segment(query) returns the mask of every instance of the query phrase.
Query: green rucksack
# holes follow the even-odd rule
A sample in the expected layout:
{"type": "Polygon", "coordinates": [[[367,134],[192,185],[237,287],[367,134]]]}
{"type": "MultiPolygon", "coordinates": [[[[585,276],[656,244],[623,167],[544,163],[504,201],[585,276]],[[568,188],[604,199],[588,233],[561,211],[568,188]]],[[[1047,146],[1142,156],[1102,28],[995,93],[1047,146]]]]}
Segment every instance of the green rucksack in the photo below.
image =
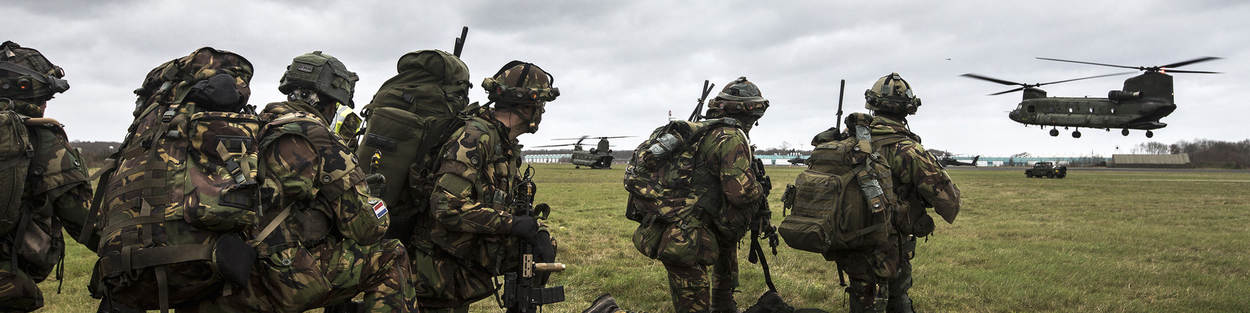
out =
{"type": "Polygon", "coordinates": [[[21,208],[21,202],[28,179],[27,175],[30,163],[35,151],[25,124],[25,117],[13,111],[7,109],[0,112],[0,137],[5,139],[0,141],[0,235],[6,236],[16,228],[22,215],[21,208]]]}
{"type": "Polygon", "coordinates": [[[450,135],[465,122],[461,117],[468,105],[469,73],[467,66],[455,55],[439,50],[422,50],[406,54],[398,61],[398,74],[385,82],[364,110],[367,125],[362,143],[356,151],[358,159],[365,164],[365,173],[381,173],[387,180],[382,196],[390,211],[391,222],[386,238],[397,238],[410,245],[413,227],[421,213],[427,210],[429,196],[433,189],[433,174],[439,148],[449,140],[450,135]]]}
{"type": "Polygon", "coordinates": [[[110,299],[131,308],[165,310],[221,295],[225,286],[243,286],[247,281],[257,254],[245,240],[249,229],[256,223],[260,192],[257,177],[257,136],[264,121],[245,105],[250,92],[246,86],[252,75],[252,65],[235,53],[202,47],[186,57],[166,62],[149,73],[142,88],[135,92],[139,96],[134,119],[118,152],[113,155],[111,166],[104,168],[91,209],[101,214],[95,225],[101,236],[96,274],[100,285],[93,285],[93,294],[99,296],[105,291],[110,299]]]}
{"type": "Polygon", "coordinates": [[[705,133],[723,127],[740,127],[739,122],[729,118],[704,120],[697,122],[673,121],[654,130],[648,139],[644,141],[635,150],[624,174],[624,185],[629,197],[625,214],[627,218],[640,224],[633,236],[633,243],[640,252],[650,258],[673,263],[709,265],[715,260],[717,244],[708,224],[696,217],[703,213],[695,210],[698,197],[695,193],[694,181],[696,174],[696,146],[705,133]]]}
{"type": "Polygon", "coordinates": [[[847,138],[819,143],[807,161],[809,168],[798,175],[794,184],[787,187],[785,206],[793,211],[779,225],[779,233],[788,245],[796,249],[823,254],[828,260],[841,252],[887,246],[890,221],[898,205],[897,197],[894,193],[892,176],[889,166],[877,151],[883,146],[899,142],[907,138],[901,135],[882,138],[872,138],[867,123],[871,121],[871,117],[853,119],[848,117],[848,127],[852,128],[854,135],[847,138]],[[852,120],[860,122],[851,125],[852,120]]]}

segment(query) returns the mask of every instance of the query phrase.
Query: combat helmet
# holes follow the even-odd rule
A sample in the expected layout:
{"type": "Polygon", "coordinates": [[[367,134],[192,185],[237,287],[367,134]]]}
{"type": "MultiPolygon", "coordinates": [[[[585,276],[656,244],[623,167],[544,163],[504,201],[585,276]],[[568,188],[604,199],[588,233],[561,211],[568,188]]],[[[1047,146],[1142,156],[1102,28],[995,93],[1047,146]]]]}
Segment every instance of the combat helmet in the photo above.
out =
{"type": "Polygon", "coordinates": [[[529,132],[535,132],[541,120],[541,116],[545,109],[545,103],[556,99],[560,95],[559,88],[553,87],[554,76],[532,63],[514,60],[506,64],[494,75],[483,80],[482,85],[486,92],[490,101],[495,103],[497,108],[514,108],[520,106],[535,106],[534,110],[530,117],[529,132]]]}
{"type": "Polygon", "coordinates": [[[63,92],[69,89],[69,83],[61,78],[65,75],[62,68],[53,64],[37,50],[23,47],[11,41],[5,41],[0,46],[0,98],[7,100],[4,106],[15,100],[32,105],[37,105],[52,98],[54,94],[63,92]]]}
{"type": "Polygon", "coordinates": [[[892,73],[878,79],[871,88],[865,91],[866,103],[865,107],[874,112],[885,112],[910,115],[916,113],[917,109],[921,104],[921,100],[913,94],[912,87],[897,73],[892,73]]]}
{"type": "Polygon", "coordinates": [[[746,77],[740,77],[726,85],[716,97],[708,102],[708,116],[718,116],[748,114],[757,118],[761,116],[769,106],[769,101],[763,97],[758,87],[753,83],[748,81],[746,77]]]}
{"type": "Polygon", "coordinates": [[[280,81],[279,90],[285,94],[289,94],[298,89],[303,89],[316,92],[329,97],[341,104],[354,108],[353,98],[355,85],[359,79],[356,73],[347,70],[344,64],[336,58],[320,51],[315,51],[294,58],[293,62],[289,65],[280,81]]]}

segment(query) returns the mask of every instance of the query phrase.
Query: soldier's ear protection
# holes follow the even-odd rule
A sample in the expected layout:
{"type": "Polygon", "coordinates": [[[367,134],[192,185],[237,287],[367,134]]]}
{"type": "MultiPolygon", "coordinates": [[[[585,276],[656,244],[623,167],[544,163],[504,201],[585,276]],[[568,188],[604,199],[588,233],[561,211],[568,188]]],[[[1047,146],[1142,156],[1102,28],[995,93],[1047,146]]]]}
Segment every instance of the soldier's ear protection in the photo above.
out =
{"type": "MultiPolygon", "coordinates": [[[[554,87],[546,88],[527,88],[523,87],[528,76],[530,69],[538,67],[530,63],[515,60],[505,64],[494,76],[483,79],[482,86],[487,92],[489,100],[495,102],[516,103],[543,102],[555,100],[560,94],[559,89],[554,87]],[[508,86],[506,82],[502,81],[504,72],[518,65],[522,66],[522,71],[519,76],[516,86],[508,86]]],[[[544,71],[551,85],[554,85],[554,76],[544,71]]]]}

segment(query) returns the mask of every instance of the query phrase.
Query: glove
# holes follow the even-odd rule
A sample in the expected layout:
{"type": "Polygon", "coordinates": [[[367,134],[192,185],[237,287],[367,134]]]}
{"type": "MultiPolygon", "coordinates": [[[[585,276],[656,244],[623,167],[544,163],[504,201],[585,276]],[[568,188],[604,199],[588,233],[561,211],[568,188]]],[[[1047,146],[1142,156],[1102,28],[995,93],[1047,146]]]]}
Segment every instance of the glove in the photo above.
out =
{"type": "Polygon", "coordinates": [[[368,187],[370,197],[381,198],[385,192],[386,186],[386,181],[385,176],[379,173],[372,173],[374,174],[369,174],[365,177],[365,181],[368,187]]]}
{"type": "Polygon", "coordinates": [[[536,219],[530,216],[518,215],[520,216],[514,216],[512,222],[512,226],[510,230],[510,234],[523,239],[531,243],[535,242],[539,232],[539,228],[536,219]]]}
{"type": "Polygon", "coordinates": [[[532,243],[535,262],[544,263],[555,262],[555,255],[556,251],[549,234],[546,230],[544,230],[537,232],[535,239],[532,243]]]}

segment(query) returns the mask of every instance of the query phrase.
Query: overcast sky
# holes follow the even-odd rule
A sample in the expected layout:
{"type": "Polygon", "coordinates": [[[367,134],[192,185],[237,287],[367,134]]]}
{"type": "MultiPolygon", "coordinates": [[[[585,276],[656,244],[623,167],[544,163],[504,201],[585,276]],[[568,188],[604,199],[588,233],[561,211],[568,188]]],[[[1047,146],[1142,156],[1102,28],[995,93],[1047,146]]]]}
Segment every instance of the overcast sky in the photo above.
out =
{"type": "MultiPolygon", "coordinates": [[[[1156,131],[1153,140],[1168,143],[1199,138],[1235,140],[1250,139],[1250,107],[1243,99],[1250,98],[1250,1],[727,1],[406,1],[404,5],[381,1],[185,1],[5,1],[4,39],[41,50],[50,60],[64,68],[72,88],[49,103],[48,116],[61,120],[73,140],[121,140],[131,117],[135,90],[150,68],[204,46],[235,51],[255,64],[251,103],[259,105],[284,99],[275,86],[293,56],[319,49],[337,57],[360,76],[355,100],[363,106],[384,81],[395,74],[395,62],[406,52],[424,49],[449,50],[462,25],[471,27],[464,55],[475,85],[512,59],[531,61],[554,74],[562,95],[549,105],[539,133],[520,137],[524,145],[552,144],[551,138],[585,135],[645,135],[666,121],[668,112],[684,118],[691,112],[704,78],[721,86],[741,75],[755,82],[773,105],[750,136],[759,147],[806,146],[812,135],[833,125],[839,79],[847,79],[845,111],[863,111],[863,92],[880,76],[896,71],[912,84],[923,105],[911,120],[912,129],[923,137],[925,146],[959,153],[1003,156],[1026,151],[1038,155],[1108,155],[1148,141],[1140,130],[1124,138],[1117,131],[1085,130],[1083,138],[1051,137],[1039,127],[1025,127],[1006,118],[1020,100],[1020,94],[985,96],[1011,87],[957,77],[966,71],[1030,84],[1114,72],[1118,69],[1035,60],[1039,56],[1131,65],[1160,65],[1207,55],[1225,58],[1184,69],[1224,71],[1224,75],[1176,74],[1175,87],[1176,112],[1161,120],[1170,126],[1156,131]]],[[[1103,96],[1122,85],[1123,76],[1047,86],[1050,96],[1103,96]]],[[[634,148],[640,137],[615,142],[617,150],[634,148]]],[[[485,102],[485,93],[476,87],[470,93],[474,100],[485,102]]]]}

